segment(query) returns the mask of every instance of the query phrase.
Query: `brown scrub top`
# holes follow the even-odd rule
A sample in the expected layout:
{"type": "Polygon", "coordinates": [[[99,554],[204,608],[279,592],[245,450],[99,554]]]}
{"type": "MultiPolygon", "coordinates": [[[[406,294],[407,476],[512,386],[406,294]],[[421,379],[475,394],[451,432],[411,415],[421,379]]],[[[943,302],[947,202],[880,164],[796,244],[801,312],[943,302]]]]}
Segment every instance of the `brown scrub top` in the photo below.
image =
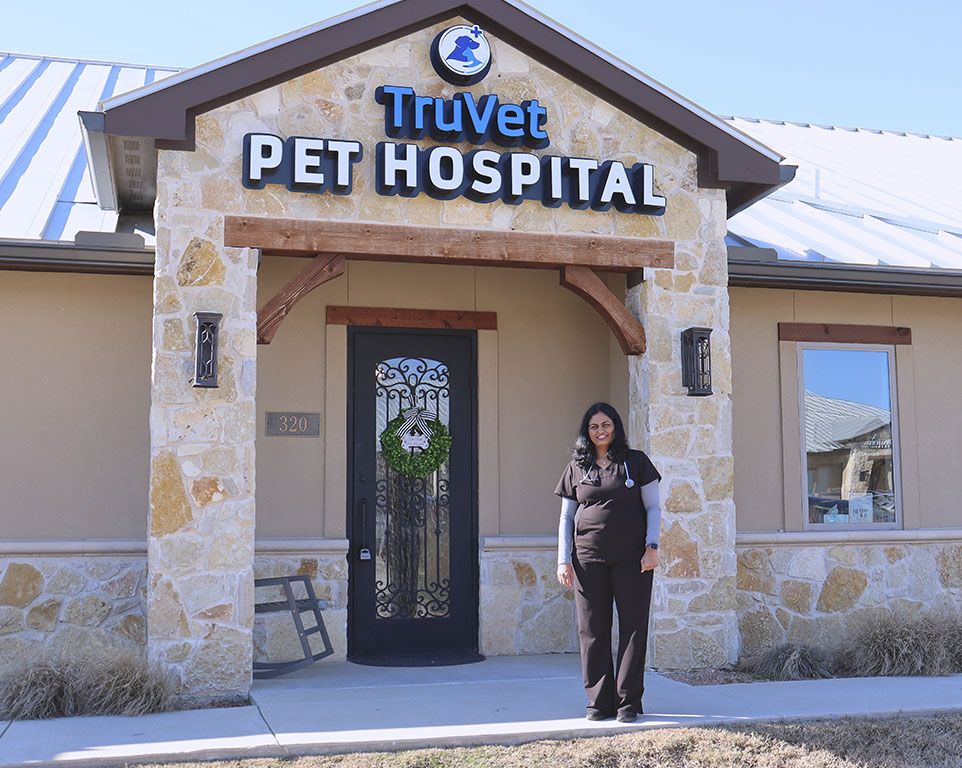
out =
{"type": "Polygon", "coordinates": [[[647,531],[647,515],[641,499],[640,487],[662,477],[643,451],[629,450],[627,457],[628,472],[635,485],[629,489],[626,484],[625,464],[613,462],[602,471],[595,462],[586,474],[573,460],[566,466],[554,494],[579,502],[579,507],[575,519],[574,553],[580,562],[611,563],[628,559],[640,558],[644,551],[647,531]]]}

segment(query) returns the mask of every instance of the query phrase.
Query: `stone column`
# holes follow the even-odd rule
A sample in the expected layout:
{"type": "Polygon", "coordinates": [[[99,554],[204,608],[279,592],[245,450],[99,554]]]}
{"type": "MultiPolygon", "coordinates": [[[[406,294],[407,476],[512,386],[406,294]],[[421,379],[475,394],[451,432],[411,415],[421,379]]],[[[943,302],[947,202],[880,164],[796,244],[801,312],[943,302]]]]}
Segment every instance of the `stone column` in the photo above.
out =
{"type": "Polygon", "coordinates": [[[661,485],[663,505],[662,542],[652,606],[652,667],[667,669],[716,667],[736,660],[738,649],[738,630],[735,609],[735,514],[733,496],[731,377],[724,196],[720,191],[701,189],[698,201],[670,200],[666,214],[668,234],[676,240],[675,270],[647,270],[647,281],[629,291],[625,302],[645,326],[649,350],[642,356],[629,358],[629,434],[632,445],[645,449],[664,477],[661,485]],[[712,396],[690,398],[682,384],[680,341],[682,331],[691,326],[711,327],[712,396]]]}
{"type": "Polygon", "coordinates": [[[218,211],[203,211],[196,198],[196,153],[162,151],[158,163],[157,238],[152,335],[153,339],[150,424],[151,454],[149,501],[147,627],[148,657],[178,674],[184,698],[200,701],[235,700],[248,695],[251,679],[253,604],[256,311],[256,253],[223,247],[223,217],[218,211]],[[195,312],[221,312],[218,365],[219,388],[192,388],[195,312]]]}

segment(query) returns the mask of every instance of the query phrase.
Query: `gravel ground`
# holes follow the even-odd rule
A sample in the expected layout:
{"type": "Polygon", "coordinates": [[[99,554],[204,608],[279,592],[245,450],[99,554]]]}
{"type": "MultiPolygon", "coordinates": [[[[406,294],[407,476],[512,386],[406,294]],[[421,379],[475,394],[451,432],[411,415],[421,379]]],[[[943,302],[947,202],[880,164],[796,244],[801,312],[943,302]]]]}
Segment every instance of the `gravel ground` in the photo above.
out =
{"type": "Polygon", "coordinates": [[[614,736],[563,741],[544,741],[512,747],[457,748],[330,756],[169,764],[167,768],[654,768],[895,768],[962,768],[962,711],[925,717],[854,718],[702,728],[662,729],[614,736]]]}

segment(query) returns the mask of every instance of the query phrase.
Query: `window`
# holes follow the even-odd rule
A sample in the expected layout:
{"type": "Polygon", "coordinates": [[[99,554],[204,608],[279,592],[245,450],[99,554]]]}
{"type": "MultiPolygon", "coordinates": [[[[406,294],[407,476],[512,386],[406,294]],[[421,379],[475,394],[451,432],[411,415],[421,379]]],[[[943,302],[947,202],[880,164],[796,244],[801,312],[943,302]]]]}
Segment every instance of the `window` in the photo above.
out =
{"type": "Polygon", "coordinates": [[[798,364],[804,529],[827,530],[901,527],[902,523],[899,496],[898,429],[894,346],[827,343],[798,343],[798,364]]]}

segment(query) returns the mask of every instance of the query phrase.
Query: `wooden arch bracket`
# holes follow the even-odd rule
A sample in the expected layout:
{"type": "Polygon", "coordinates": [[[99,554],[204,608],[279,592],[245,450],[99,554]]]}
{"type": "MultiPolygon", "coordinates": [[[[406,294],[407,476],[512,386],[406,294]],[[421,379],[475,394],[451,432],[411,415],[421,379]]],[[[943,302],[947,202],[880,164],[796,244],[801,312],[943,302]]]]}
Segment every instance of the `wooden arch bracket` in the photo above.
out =
{"type": "Polygon", "coordinates": [[[644,353],[646,348],[646,338],[644,328],[640,322],[614,294],[593,270],[585,266],[565,266],[561,271],[561,285],[577,294],[593,306],[607,323],[626,355],[639,355],[644,353]]]}
{"type": "Polygon", "coordinates": [[[292,308],[305,296],[319,286],[343,274],[345,270],[345,259],[343,255],[322,253],[318,255],[294,278],[277,293],[258,311],[257,322],[257,344],[270,344],[279,327],[292,308]]]}

